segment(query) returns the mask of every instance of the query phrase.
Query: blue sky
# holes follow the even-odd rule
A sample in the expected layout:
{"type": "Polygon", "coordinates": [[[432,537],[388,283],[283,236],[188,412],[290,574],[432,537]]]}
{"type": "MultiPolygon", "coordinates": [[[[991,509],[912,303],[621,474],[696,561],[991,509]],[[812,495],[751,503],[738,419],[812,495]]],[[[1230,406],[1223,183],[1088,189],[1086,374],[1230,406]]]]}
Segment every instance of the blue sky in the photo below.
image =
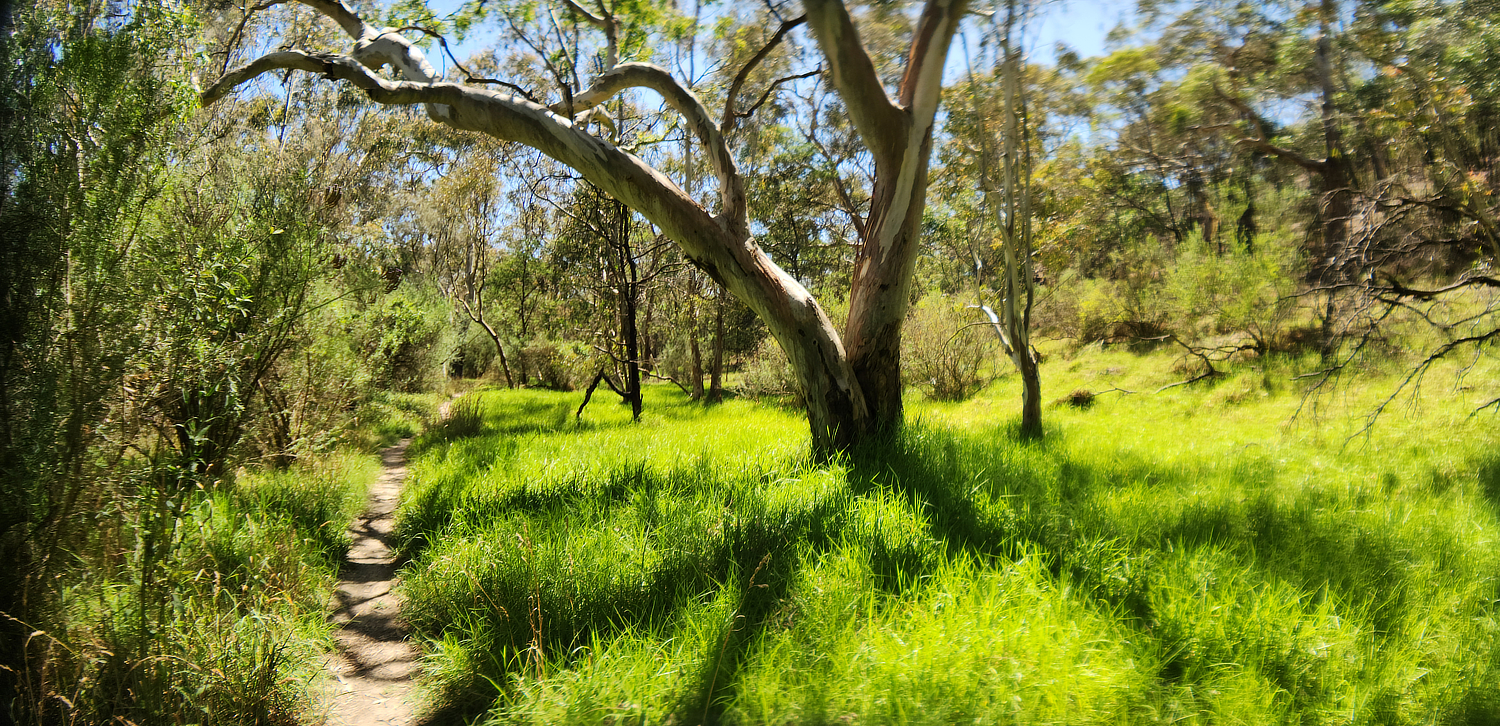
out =
{"type": "Polygon", "coordinates": [[[1064,42],[1084,57],[1097,56],[1105,52],[1104,37],[1117,25],[1133,13],[1135,2],[1118,0],[1059,0],[1042,6],[1028,48],[1034,61],[1049,62],[1053,59],[1056,42],[1064,42]]]}

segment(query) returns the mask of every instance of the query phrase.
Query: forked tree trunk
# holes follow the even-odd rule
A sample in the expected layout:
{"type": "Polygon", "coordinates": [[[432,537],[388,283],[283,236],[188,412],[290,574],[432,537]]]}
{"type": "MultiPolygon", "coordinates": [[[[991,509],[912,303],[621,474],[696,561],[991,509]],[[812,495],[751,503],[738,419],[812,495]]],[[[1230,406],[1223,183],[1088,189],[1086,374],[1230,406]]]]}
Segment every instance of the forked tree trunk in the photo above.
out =
{"type": "Polygon", "coordinates": [[[890,100],[843,4],[830,0],[807,1],[808,22],[829,65],[829,73],[846,106],[849,117],[876,163],[869,217],[855,222],[862,242],[855,263],[845,340],[850,366],[859,383],[869,413],[866,430],[886,430],[902,421],[901,331],[907,312],[912,278],[918,251],[942,72],[952,38],[965,11],[965,1],[927,2],[915,31],[895,104],[890,100]]]}
{"type": "Polygon", "coordinates": [[[1023,438],[1040,438],[1043,434],[1041,418],[1039,368],[1030,339],[1031,317],[1035,294],[1035,278],[1031,261],[1033,246],[1030,201],[1030,185],[1031,175],[1028,132],[1022,84],[1023,76],[1019,43],[1011,36],[1016,16],[1016,0],[1010,0],[1005,39],[1004,99],[1006,128],[1005,191],[1006,218],[1005,223],[1005,316],[1012,344],[1011,357],[1021,376],[1023,384],[1022,422],[1020,432],[1023,438]]]}
{"type": "MultiPolygon", "coordinates": [[[[820,306],[804,287],[770,260],[751,238],[745,186],[724,136],[735,124],[738,89],[764,52],[743,68],[727,96],[723,121],[714,120],[698,98],[661,67],[643,63],[616,63],[613,51],[606,70],[586,92],[569,94],[568,102],[546,107],[506,92],[439,81],[437,71],[399,30],[374,28],[340,0],[297,0],[335,21],[356,43],[350,56],[289,50],[274,52],[225,74],[200,96],[209,105],[239,85],[269,71],[302,70],[350,82],[379,104],[426,106],[428,116],[443,124],[530,146],[563,163],[655,224],[691,261],[758,315],[783,349],[802,386],[815,451],[843,450],[869,431],[898,423],[901,416],[900,338],[918,246],[933,132],[949,46],[966,9],[967,0],[928,0],[913,34],[897,99],[892,101],[841,0],[805,0],[806,17],[784,22],[773,42],[804,21],[811,29],[852,124],[875,161],[876,180],[868,219],[855,219],[862,243],[853,280],[847,349],[820,306]],[[586,130],[589,116],[561,117],[561,113],[584,114],[631,87],[654,89],[694,134],[718,183],[720,213],[715,215],[655,168],[586,130]],[[389,64],[402,80],[388,80],[373,71],[389,64]]],[[[605,32],[610,49],[617,48],[618,21],[569,2],[569,12],[605,32]]]]}

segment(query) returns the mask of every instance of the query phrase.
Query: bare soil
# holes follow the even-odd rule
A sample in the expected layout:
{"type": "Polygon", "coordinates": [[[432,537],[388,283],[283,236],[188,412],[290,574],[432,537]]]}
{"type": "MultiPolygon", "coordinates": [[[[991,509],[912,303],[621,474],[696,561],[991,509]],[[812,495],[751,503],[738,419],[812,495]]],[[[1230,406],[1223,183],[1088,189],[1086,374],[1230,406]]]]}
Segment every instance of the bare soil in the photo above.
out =
{"type": "Polygon", "coordinates": [[[337,651],[330,656],[327,666],[332,677],[329,726],[407,726],[416,723],[416,688],[413,678],[418,666],[418,650],[408,641],[409,631],[400,616],[400,601],[393,588],[398,564],[391,543],[397,498],[406,473],[406,449],[411,439],[405,439],[382,452],[383,472],[370,493],[369,509],[350,526],[354,542],[342,566],[330,620],[341,626],[336,634],[337,651]]]}

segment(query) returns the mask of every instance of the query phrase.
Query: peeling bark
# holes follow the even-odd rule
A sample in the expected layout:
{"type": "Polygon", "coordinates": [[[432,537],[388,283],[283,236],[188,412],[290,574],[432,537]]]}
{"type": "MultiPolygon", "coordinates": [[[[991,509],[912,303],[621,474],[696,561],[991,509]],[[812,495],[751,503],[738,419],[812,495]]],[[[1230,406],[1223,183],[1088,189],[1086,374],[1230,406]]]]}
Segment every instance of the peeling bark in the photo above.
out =
{"type": "Polygon", "coordinates": [[[896,104],[886,93],[842,1],[806,0],[807,20],[860,135],[877,160],[874,199],[853,281],[848,350],[815,299],[793,278],[772,262],[750,237],[743,184],[718,124],[696,96],[661,68],[643,63],[616,63],[616,18],[607,14],[595,15],[572,1],[568,8],[605,32],[610,44],[609,70],[566,108],[548,108],[508,93],[442,82],[418,49],[394,30],[375,31],[340,0],[297,0],[334,20],[355,42],[352,56],[289,50],[272,53],[226,73],[200,96],[206,106],[263,72],[298,69],[351,83],[380,104],[426,106],[431,117],[452,127],[530,146],[566,165],[655,224],[696,265],[758,315],[786,354],[804,391],[815,451],[841,450],[870,430],[900,422],[900,335],[916,255],[942,71],[954,33],[967,5],[964,0],[929,0],[918,23],[896,104]],[[589,110],[627,88],[651,88],[679,113],[704,146],[719,184],[719,213],[711,213],[668,178],[638,158],[586,132],[579,119],[557,115],[589,110]],[[376,72],[388,64],[401,80],[384,79],[376,72]]]}
{"type": "Polygon", "coordinates": [[[967,3],[957,0],[927,2],[909,50],[906,69],[899,90],[900,105],[890,101],[842,3],[829,0],[807,1],[808,21],[832,67],[831,75],[850,112],[850,119],[874,157],[876,177],[870,211],[861,231],[861,247],[855,263],[845,340],[851,367],[865,395],[874,428],[888,428],[902,420],[902,390],[900,360],[900,332],[906,315],[925,202],[931,148],[944,64],[967,3]]]}

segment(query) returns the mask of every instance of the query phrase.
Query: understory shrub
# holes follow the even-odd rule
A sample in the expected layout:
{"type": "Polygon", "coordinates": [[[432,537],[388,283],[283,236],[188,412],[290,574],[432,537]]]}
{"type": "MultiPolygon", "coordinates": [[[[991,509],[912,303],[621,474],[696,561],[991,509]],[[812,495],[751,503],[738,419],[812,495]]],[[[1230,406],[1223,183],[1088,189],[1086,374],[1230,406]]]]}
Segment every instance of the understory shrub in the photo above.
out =
{"type": "Polygon", "coordinates": [[[993,329],[978,310],[969,310],[958,298],[937,294],[925,296],[910,312],[902,332],[902,369],[909,385],[916,386],[937,400],[956,401],[969,398],[985,385],[993,374],[994,358],[1000,352],[993,329]]]}
{"type": "Polygon", "coordinates": [[[538,339],[529,343],[518,352],[516,365],[519,381],[532,382],[544,388],[559,391],[573,391],[581,382],[586,383],[595,371],[587,370],[591,357],[582,351],[577,343],[538,339]]]}
{"type": "MultiPolygon", "coordinates": [[[[29,716],[39,722],[92,723],[303,724],[319,711],[311,686],[321,674],[330,636],[323,609],[330,596],[338,562],[349,545],[347,526],[364,504],[366,487],[380,469],[373,456],[339,455],[301,463],[280,472],[243,472],[237,485],[226,484],[185,508],[169,539],[177,545],[154,559],[141,550],[93,566],[60,594],[53,621],[41,624],[26,642],[25,659],[45,666],[29,670],[14,708],[33,709],[29,716]]],[[[157,506],[147,498],[137,506],[157,506]]]]}
{"type": "Polygon", "coordinates": [[[742,394],[755,399],[790,399],[800,405],[802,396],[800,386],[785,354],[774,339],[768,337],[762,341],[744,363],[739,389],[742,394]]]}

